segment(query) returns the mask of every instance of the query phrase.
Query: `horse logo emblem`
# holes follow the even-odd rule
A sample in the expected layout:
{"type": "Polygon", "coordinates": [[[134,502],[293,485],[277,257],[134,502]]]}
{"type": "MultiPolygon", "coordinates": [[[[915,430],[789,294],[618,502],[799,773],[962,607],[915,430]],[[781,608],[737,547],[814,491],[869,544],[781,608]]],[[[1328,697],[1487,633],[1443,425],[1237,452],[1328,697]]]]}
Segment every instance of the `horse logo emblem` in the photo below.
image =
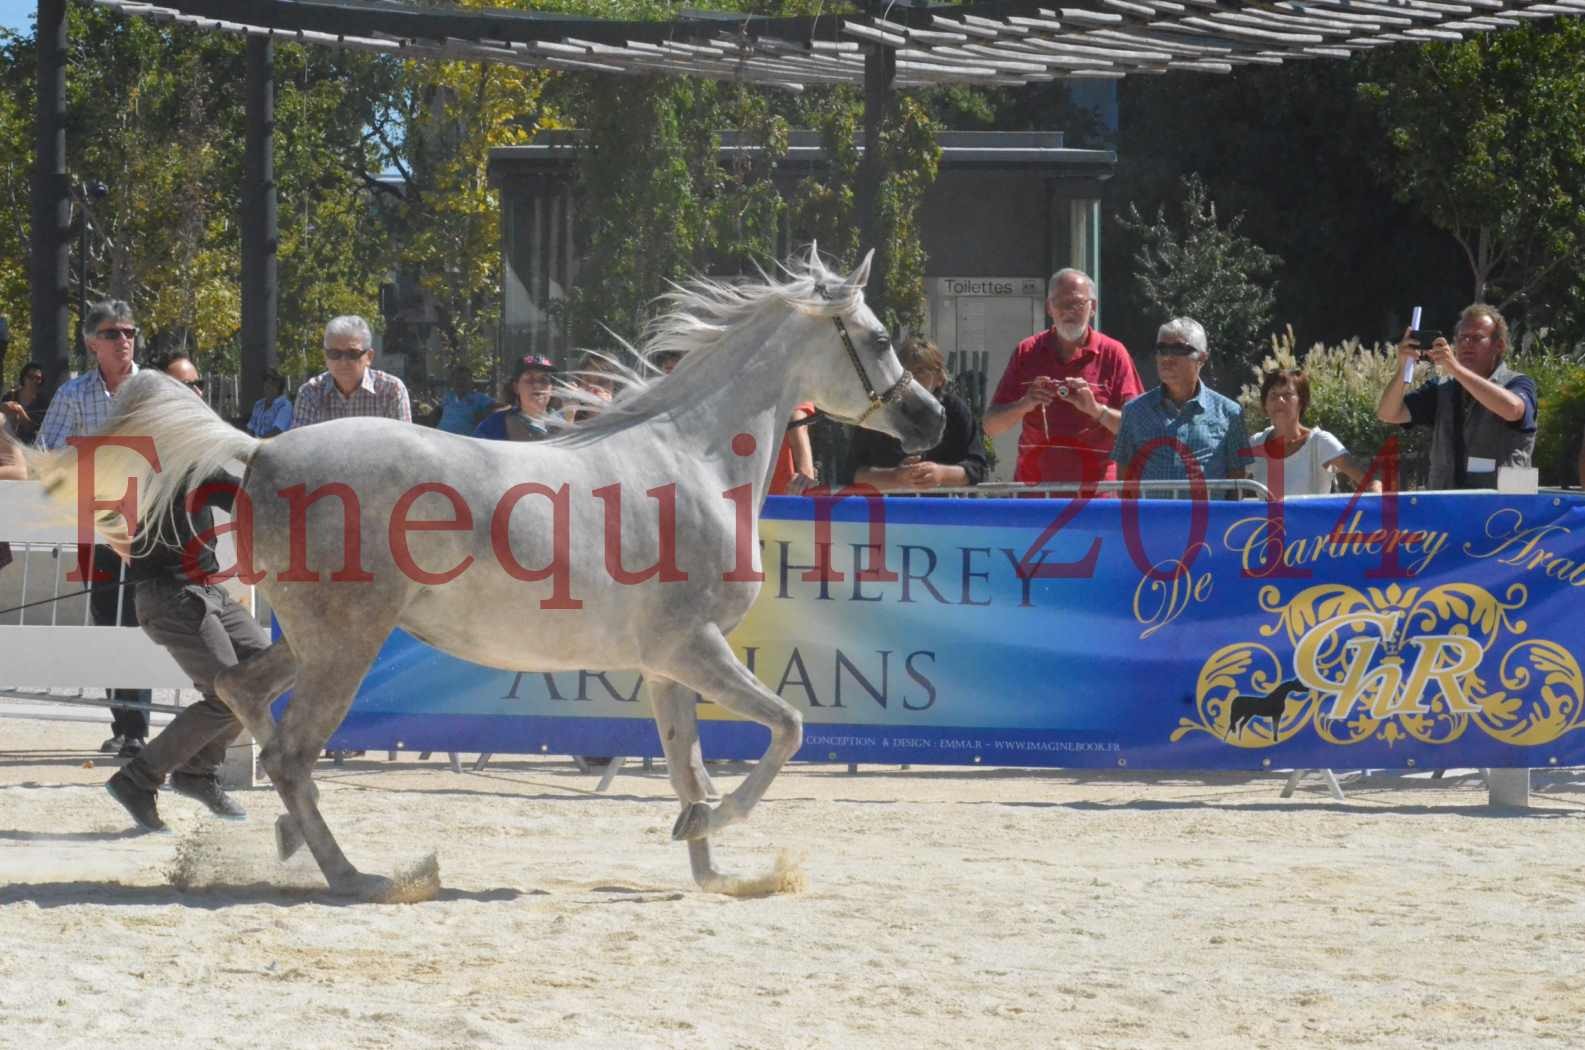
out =
{"type": "Polygon", "coordinates": [[[1474,583],[1446,583],[1431,587],[1356,588],[1341,584],[1313,585],[1284,603],[1276,586],[1263,588],[1258,600],[1274,620],[1260,627],[1262,637],[1286,639],[1287,656],[1261,641],[1237,642],[1216,650],[1201,667],[1194,695],[1194,717],[1183,717],[1169,739],[1176,742],[1193,732],[1206,732],[1238,748],[1266,749],[1312,731],[1325,744],[1350,745],[1374,739],[1392,746],[1404,739],[1439,745],[1454,742],[1473,727],[1500,742],[1522,746],[1542,745],[1585,725],[1585,678],[1573,653],[1554,641],[1524,637],[1529,627],[1518,615],[1528,596],[1523,584],[1512,584],[1501,599],[1474,583]]]}

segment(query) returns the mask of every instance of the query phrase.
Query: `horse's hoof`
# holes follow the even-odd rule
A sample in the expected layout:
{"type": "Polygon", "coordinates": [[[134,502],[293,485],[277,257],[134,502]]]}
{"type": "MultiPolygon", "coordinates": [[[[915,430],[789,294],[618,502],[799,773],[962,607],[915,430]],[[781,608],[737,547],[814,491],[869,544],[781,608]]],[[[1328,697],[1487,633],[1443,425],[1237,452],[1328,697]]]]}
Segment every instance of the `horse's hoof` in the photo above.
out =
{"type": "Polygon", "coordinates": [[[304,845],[304,839],[296,820],[289,813],[278,816],[275,825],[275,839],[278,859],[283,862],[288,860],[304,845]]]}
{"type": "Polygon", "coordinates": [[[378,875],[356,872],[331,884],[331,892],[335,897],[374,903],[383,903],[389,900],[395,885],[392,879],[378,875]]]}
{"type": "Polygon", "coordinates": [[[704,838],[708,835],[711,811],[709,806],[702,802],[696,802],[686,807],[679,816],[672,831],[673,841],[690,841],[704,838]]]}

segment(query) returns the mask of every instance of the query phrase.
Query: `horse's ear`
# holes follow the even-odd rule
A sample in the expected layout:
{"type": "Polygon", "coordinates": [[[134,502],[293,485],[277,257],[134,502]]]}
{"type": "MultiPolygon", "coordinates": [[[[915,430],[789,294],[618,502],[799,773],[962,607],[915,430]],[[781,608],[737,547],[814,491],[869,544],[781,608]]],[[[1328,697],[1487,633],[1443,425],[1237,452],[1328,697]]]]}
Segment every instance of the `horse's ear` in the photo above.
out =
{"type": "Polygon", "coordinates": [[[847,279],[846,284],[857,287],[864,287],[867,283],[870,273],[875,249],[871,249],[864,257],[859,266],[847,279]]]}

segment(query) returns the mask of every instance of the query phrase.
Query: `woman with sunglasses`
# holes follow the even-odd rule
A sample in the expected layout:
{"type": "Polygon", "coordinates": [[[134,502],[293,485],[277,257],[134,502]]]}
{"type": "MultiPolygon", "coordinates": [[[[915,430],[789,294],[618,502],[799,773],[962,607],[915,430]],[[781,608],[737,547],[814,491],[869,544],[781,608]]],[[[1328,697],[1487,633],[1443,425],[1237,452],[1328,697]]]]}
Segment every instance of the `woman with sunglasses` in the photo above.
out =
{"type": "Polygon", "coordinates": [[[510,405],[484,418],[474,430],[475,436],[496,440],[537,441],[549,436],[550,430],[546,422],[554,386],[555,365],[540,355],[527,355],[519,359],[506,390],[510,405]]]}

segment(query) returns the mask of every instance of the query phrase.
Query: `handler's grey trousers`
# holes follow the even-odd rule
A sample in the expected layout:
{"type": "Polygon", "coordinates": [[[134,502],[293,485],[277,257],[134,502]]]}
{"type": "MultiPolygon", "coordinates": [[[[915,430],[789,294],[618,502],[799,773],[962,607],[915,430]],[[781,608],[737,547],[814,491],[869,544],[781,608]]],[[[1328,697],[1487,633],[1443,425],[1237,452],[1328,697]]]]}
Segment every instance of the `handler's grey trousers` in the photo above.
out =
{"type": "Polygon", "coordinates": [[[206,777],[215,775],[231,742],[241,733],[242,725],[214,692],[214,680],[221,671],[269,648],[271,641],[252,615],[220,587],[157,579],[138,582],[135,593],[137,613],[142,628],[155,641],[165,647],[203,695],[203,700],[188,706],[123,769],[138,786],[156,791],[171,771],[206,777]]]}

